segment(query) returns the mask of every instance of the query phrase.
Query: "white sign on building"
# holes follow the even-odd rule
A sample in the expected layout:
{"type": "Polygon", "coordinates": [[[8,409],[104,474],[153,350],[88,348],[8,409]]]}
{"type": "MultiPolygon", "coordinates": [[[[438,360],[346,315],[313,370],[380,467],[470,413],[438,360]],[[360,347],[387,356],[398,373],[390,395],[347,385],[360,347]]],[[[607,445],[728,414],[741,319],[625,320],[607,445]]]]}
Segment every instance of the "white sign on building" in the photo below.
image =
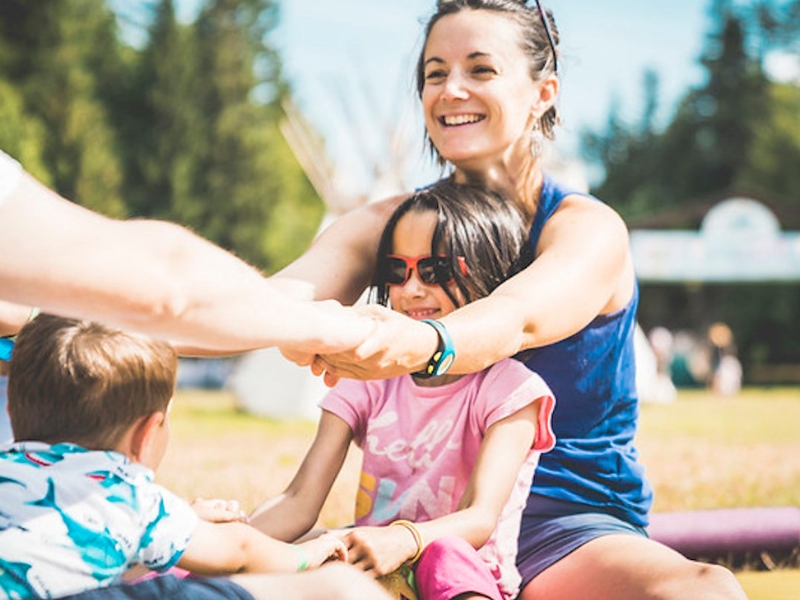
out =
{"type": "Polygon", "coordinates": [[[699,231],[640,230],[631,232],[631,244],[634,263],[639,280],[643,282],[715,282],[786,281],[800,280],[800,232],[781,232],[778,220],[766,206],[754,200],[743,198],[734,198],[719,203],[706,214],[699,231]]]}

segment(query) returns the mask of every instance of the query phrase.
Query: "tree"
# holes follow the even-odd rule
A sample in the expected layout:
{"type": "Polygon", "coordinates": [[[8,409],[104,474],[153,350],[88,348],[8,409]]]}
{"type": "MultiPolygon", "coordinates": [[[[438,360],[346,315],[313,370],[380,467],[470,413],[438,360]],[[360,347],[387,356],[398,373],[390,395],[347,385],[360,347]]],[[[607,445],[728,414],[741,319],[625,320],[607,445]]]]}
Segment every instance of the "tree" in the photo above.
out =
{"type": "Polygon", "coordinates": [[[644,73],[643,84],[645,103],[640,123],[636,126],[628,126],[622,122],[617,112],[618,101],[612,103],[612,107],[604,133],[583,132],[583,153],[591,160],[598,160],[604,166],[606,178],[598,192],[630,218],[649,213],[663,205],[669,191],[662,186],[660,172],[663,168],[661,153],[661,135],[656,131],[655,118],[658,107],[659,78],[656,72],[649,70],[644,73]]]}
{"type": "MultiPolygon", "coordinates": [[[[700,60],[708,73],[705,84],[687,94],[680,104],[674,117],[663,133],[654,132],[651,124],[648,128],[625,127],[618,123],[601,136],[606,142],[591,141],[597,134],[585,134],[587,154],[602,161],[607,177],[596,191],[602,197],[608,198],[629,218],[656,211],[665,206],[691,202],[698,196],[733,189],[747,163],[749,151],[756,130],[761,126],[769,101],[769,84],[762,71],[759,58],[749,56],[743,16],[736,13],[729,0],[714,0],[711,13],[714,24],[700,60]],[[604,144],[619,148],[616,154],[605,158],[592,149],[604,144]]],[[[652,114],[652,97],[658,89],[649,84],[645,115],[652,114]]]]}
{"type": "Polygon", "coordinates": [[[270,0],[214,0],[204,4],[194,24],[178,24],[172,0],[162,0],[157,4],[135,76],[119,112],[125,159],[126,186],[133,214],[177,220],[267,271],[274,271],[296,256],[307,246],[322,216],[322,204],[277,129],[282,114],[279,99],[288,89],[282,78],[279,58],[267,40],[278,19],[277,5],[270,0]]]}
{"type": "Polygon", "coordinates": [[[196,72],[201,75],[195,78],[187,110],[198,118],[192,130],[192,147],[180,165],[174,181],[173,216],[206,236],[268,270],[274,270],[291,258],[267,239],[267,231],[277,232],[272,220],[278,207],[288,205],[317,218],[282,229],[303,248],[311,238],[322,215],[322,205],[278,131],[277,124],[282,115],[279,99],[288,89],[281,76],[280,61],[267,42],[267,36],[278,21],[277,5],[271,0],[213,0],[204,7],[192,29],[193,47],[196,72]]]}
{"type": "Polygon", "coordinates": [[[124,216],[126,212],[121,193],[121,174],[115,151],[116,140],[100,95],[100,76],[109,70],[116,59],[116,31],[113,16],[102,4],[92,0],[76,0],[54,3],[43,0],[31,0],[24,3],[7,3],[0,12],[0,23],[7,50],[3,66],[7,81],[16,88],[23,103],[23,113],[41,124],[44,141],[41,156],[52,183],[59,192],[70,198],[80,198],[82,203],[91,208],[115,216],[124,216]]]}
{"type": "Polygon", "coordinates": [[[50,176],[43,162],[43,155],[45,143],[45,135],[44,128],[39,120],[25,113],[23,100],[16,88],[0,78],[0,148],[23,163],[28,171],[45,184],[50,184],[50,176]]]}
{"type": "Polygon", "coordinates": [[[0,3],[0,145],[24,163],[26,168],[66,197],[111,216],[157,217],[179,221],[269,272],[281,267],[307,247],[322,217],[323,205],[279,132],[281,98],[290,92],[281,72],[281,63],[268,38],[279,18],[276,0],[205,0],[195,23],[183,24],[176,21],[174,0],[109,1],[127,23],[138,23],[141,42],[132,47],[120,39],[114,12],[99,0],[16,0],[0,3]]]}
{"type": "MultiPolygon", "coordinates": [[[[800,1],[762,2],[754,7],[735,4],[729,0],[713,0],[710,12],[713,24],[700,59],[706,73],[705,83],[685,94],[669,124],[660,133],[651,126],[652,101],[649,95],[641,125],[623,125],[612,110],[607,128],[602,134],[589,132],[584,135],[585,154],[603,164],[607,176],[595,193],[613,203],[630,223],[667,212],[682,215],[693,222],[697,200],[747,193],[796,206],[800,193],[800,177],[796,165],[800,163],[800,87],[768,81],[761,65],[766,50],[777,48],[793,51],[800,49],[800,1]],[[759,13],[759,19],[753,18],[753,9],[759,13]]],[[[701,330],[712,321],[722,320],[733,326],[745,368],[768,362],[800,362],[800,345],[792,334],[800,323],[799,285],[795,284],[777,285],[668,285],[642,284],[639,318],[645,328],[657,325],[701,330]]],[[[671,218],[671,226],[690,227],[688,223],[671,218]]]]}
{"type": "Polygon", "coordinates": [[[180,181],[187,176],[186,164],[190,162],[201,139],[201,132],[205,124],[198,113],[199,107],[193,98],[199,73],[191,31],[177,22],[173,0],[162,0],[156,7],[145,46],[139,54],[124,92],[114,104],[117,126],[123,143],[120,148],[125,164],[126,195],[130,209],[135,215],[159,218],[177,218],[174,208],[176,190],[188,187],[180,181]]]}
{"type": "Polygon", "coordinates": [[[777,198],[785,198],[787,202],[797,203],[800,196],[800,171],[796,167],[800,162],[800,88],[790,84],[774,84],[770,89],[768,108],[759,126],[754,132],[745,165],[739,173],[736,182],[736,187],[743,189],[762,190],[777,198]]]}

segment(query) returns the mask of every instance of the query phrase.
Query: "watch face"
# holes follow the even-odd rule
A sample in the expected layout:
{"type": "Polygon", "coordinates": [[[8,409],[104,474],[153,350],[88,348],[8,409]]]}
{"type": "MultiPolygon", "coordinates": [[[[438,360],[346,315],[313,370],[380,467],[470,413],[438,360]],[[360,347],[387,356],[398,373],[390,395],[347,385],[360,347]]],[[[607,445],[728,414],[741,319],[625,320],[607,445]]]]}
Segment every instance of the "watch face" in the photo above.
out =
{"type": "Polygon", "coordinates": [[[453,354],[448,354],[438,365],[436,371],[436,375],[442,375],[446,373],[449,369],[454,361],[455,355],[453,354]]]}

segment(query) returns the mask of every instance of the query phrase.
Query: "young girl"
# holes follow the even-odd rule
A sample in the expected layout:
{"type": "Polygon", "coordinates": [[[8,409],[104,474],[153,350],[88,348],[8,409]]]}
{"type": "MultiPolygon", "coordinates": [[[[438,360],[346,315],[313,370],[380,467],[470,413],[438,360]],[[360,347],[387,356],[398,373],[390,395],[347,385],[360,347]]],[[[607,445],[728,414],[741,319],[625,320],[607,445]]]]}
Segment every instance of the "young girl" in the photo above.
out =
{"type": "Polygon", "coordinates": [[[423,372],[380,381],[343,381],[323,399],[318,435],[293,481],[281,496],[260,506],[250,522],[280,539],[293,540],[306,533],[312,526],[341,467],[352,439],[363,451],[363,462],[356,506],[356,528],[345,535],[351,563],[379,578],[405,565],[413,565],[418,593],[423,600],[459,598],[515,598],[521,580],[514,566],[520,519],[539,454],[555,445],[549,420],[554,406],[553,394],[540,377],[510,358],[475,374],[432,377],[452,356],[452,346],[436,320],[464,304],[485,297],[528,262],[525,221],[512,205],[487,191],[446,181],[417,193],[400,205],[387,223],[381,239],[373,288],[377,301],[435,328],[440,336],[440,351],[423,372]]]}

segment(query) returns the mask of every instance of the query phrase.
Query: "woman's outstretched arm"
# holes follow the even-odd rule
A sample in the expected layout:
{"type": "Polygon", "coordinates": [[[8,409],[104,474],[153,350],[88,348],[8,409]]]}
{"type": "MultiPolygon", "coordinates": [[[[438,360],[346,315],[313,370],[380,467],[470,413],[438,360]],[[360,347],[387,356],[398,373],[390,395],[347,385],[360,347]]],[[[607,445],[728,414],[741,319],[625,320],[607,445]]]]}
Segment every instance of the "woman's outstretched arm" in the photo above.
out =
{"type": "MultiPolygon", "coordinates": [[[[450,371],[457,373],[478,371],[521,350],[546,345],[565,338],[586,326],[595,317],[623,307],[632,298],[635,282],[626,226],[617,213],[605,205],[583,196],[572,196],[565,199],[561,207],[544,228],[533,264],[500,286],[490,295],[460,308],[442,319],[454,343],[457,357],[450,371]]],[[[313,366],[316,373],[325,371],[327,383],[333,383],[338,376],[362,379],[391,377],[419,370],[426,364],[437,347],[438,337],[431,327],[380,307],[367,307],[363,310],[379,320],[377,331],[356,350],[316,357],[313,366]]]]}

